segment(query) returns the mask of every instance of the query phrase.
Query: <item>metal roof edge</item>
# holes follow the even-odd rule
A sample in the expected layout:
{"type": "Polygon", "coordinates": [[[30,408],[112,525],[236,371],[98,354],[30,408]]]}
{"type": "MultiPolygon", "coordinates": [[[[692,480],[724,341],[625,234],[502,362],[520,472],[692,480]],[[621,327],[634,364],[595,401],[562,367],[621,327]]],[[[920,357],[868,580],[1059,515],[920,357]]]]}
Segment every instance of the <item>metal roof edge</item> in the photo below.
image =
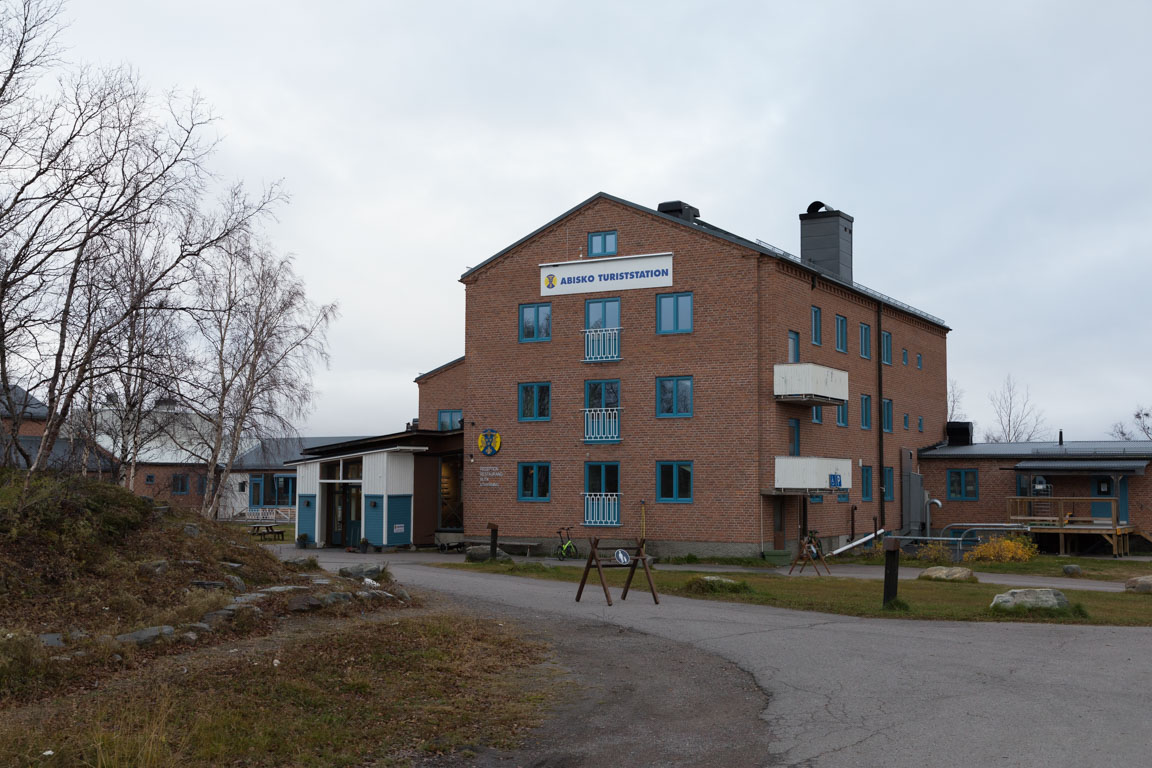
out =
{"type": "Polygon", "coordinates": [[[461,354],[461,356],[437,367],[429,371],[419,374],[413,381],[419,383],[423,379],[430,377],[458,364],[465,360],[465,356],[461,354]]]}

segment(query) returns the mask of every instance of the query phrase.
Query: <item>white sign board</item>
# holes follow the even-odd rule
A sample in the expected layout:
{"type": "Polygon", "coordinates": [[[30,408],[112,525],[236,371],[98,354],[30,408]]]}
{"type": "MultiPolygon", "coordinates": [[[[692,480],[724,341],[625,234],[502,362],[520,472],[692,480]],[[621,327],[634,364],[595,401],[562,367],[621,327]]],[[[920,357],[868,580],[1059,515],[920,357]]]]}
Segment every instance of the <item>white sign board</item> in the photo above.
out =
{"type": "Polygon", "coordinates": [[[540,287],[542,297],[557,295],[650,288],[668,287],[673,285],[672,254],[657,254],[653,255],[583,259],[579,261],[540,265],[540,287]]]}

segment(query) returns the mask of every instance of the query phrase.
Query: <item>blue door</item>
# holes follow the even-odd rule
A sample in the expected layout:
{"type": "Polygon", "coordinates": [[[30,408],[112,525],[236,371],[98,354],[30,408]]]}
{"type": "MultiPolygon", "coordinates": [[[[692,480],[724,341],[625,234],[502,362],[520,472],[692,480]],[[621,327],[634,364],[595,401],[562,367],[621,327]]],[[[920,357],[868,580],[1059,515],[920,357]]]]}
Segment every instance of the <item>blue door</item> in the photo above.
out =
{"type": "Polygon", "coordinates": [[[387,499],[387,518],[386,533],[388,546],[405,546],[411,544],[412,502],[412,495],[390,495],[387,499]]]}
{"type": "Polygon", "coordinates": [[[384,546],[384,497],[380,495],[365,495],[365,518],[364,522],[365,536],[373,546],[384,546]]]}
{"type": "MultiPolygon", "coordinates": [[[[1117,521],[1121,524],[1127,524],[1127,487],[1126,478],[1121,478],[1118,487],[1111,477],[1099,476],[1091,478],[1091,496],[1096,497],[1115,497],[1117,501],[1117,521]]],[[[1091,502],[1091,514],[1094,519],[1111,521],[1112,513],[1112,505],[1108,502],[1091,502]]]]}

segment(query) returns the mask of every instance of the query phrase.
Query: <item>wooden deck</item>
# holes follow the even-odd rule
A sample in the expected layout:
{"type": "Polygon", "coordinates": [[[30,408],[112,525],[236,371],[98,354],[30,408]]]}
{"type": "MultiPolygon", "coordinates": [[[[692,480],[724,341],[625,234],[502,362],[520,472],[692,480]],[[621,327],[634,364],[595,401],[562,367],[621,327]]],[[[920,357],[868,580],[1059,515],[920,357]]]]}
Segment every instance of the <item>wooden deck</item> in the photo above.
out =
{"type": "Polygon", "coordinates": [[[1138,535],[1152,543],[1151,536],[1129,521],[1119,519],[1118,499],[1114,497],[1008,497],[1007,502],[1007,522],[1028,526],[1030,533],[1056,533],[1059,538],[1060,554],[1067,554],[1068,536],[1101,536],[1111,546],[1113,557],[1129,556],[1132,535],[1138,535]],[[1109,516],[1092,516],[1092,504],[1110,504],[1109,516]]]}

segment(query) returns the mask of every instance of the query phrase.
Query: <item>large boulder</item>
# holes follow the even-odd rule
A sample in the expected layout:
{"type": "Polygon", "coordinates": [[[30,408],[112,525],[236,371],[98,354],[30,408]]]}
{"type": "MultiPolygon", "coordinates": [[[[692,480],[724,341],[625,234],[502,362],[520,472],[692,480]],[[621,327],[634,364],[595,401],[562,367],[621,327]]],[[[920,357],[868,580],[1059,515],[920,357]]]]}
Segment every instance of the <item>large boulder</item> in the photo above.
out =
{"type": "Polygon", "coordinates": [[[115,639],[122,644],[134,644],[138,646],[142,646],[151,645],[162,638],[171,637],[174,633],[174,628],[170,626],[165,625],[145,628],[135,632],[118,635],[115,639]]]}
{"type": "Polygon", "coordinates": [[[1125,583],[1125,590],[1131,592],[1147,594],[1152,593],[1152,575],[1147,576],[1141,576],[1128,579],[1125,583]]]}
{"type": "Polygon", "coordinates": [[[339,576],[359,580],[365,578],[378,578],[384,569],[380,564],[358,563],[353,565],[343,567],[339,569],[339,576]]]}
{"type": "Polygon", "coordinates": [[[966,567],[959,567],[936,566],[925,569],[918,577],[918,579],[941,581],[952,581],[973,582],[977,581],[971,569],[966,567]]]}
{"type": "Polygon", "coordinates": [[[245,582],[240,577],[233,574],[225,574],[223,578],[226,583],[237,593],[243,593],[247,591],[245,582]]]}
{"type": "Polygon", "coordinates": [[[1070,607],[1070,602],[1061,591],[1053,589],[1015,589],[995,596],[991,604],[991,608],[1011,609],[1016,608],[1037,608],[1066,609],[1070,607]]]}
{"type": "Polygon", "coordinates": [[[1080,577],[1083,573],[1081,566],[1074,564],[1067,564],[1062,566],[1062,571],[1065,576],[1074,577],[1080,577]]]}
{"type": "MultiPolygon", "coordinates": [[[[483,546],[472,546],[467,549],[465,557],[466,562],[489,562],[491,551],[490,545],[483,546]]],[[[512,558],[502,550],[497,548],[496,561],[501,562],[512,562],[512,558]]]]}

